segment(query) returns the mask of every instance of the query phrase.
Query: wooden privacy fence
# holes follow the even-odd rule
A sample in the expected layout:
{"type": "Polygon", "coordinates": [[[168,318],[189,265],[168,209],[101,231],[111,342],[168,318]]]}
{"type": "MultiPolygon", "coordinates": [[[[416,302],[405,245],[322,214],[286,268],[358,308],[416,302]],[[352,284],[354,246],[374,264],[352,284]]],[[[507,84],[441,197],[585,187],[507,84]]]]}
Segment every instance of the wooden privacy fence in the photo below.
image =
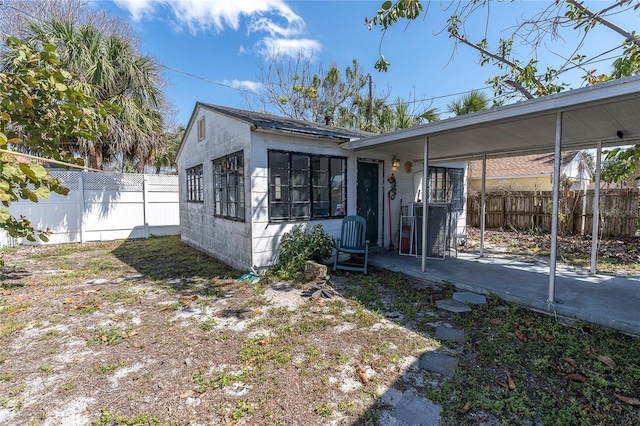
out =
{"type": "MultiPolygon", "coordinates": [[[[553,195],[552,191],[500,191],[486,195],[486,229],[511,227],[521,230],[532,229],[550,233],[551,227],[552,205],[553,195]]],[[[635,236],[638,226],[639,192],[637,188],[602,190],[600,194],[600,232],[601,236],[616,237],[635,236]]],[[[560,191],[559,206],[559,232],[563,234],[575,234],[590,235],[592,231],[594,191],[568,191],[560,191]]],[[[467,226],[480,227],[480,193],[470,193],[467,202],[467,226]]]]}

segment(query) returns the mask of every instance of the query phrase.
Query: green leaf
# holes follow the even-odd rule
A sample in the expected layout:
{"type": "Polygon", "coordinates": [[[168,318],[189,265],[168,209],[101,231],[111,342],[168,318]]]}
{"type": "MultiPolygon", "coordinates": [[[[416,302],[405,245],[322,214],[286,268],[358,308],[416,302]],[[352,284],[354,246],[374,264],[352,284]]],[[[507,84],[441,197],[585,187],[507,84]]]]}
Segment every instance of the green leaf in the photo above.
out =
{"type": "Polygon", "coordinates": [[[30,168],[33,172],[37,179],[42,179],[49,175],[47,171],[42,165],[34,163],[31,163],[29,166],[30,168]]]}
{"type": "Polygon", "coordinates": [[[381,5],[381,9],[387,11],[392,7],[392,1],[386,1],[381,5]]]}
{"type": "Polygon", "coordinates": [[[10,183],[2,179],[0,179],[0,191],[6,192],[7,191],[10,189],[10,183]]]}
{"type": "Polygon", "coordinates": [[[0,223],[5,223],[10,220],[11,216],[11,214],[8,209],[9,208],[4,207],[0,207],[0,223]]]}
{"type": "Polygon", "coordinates": [[[51,193],[49,188],[45,186],[39,186],[35,191],[36,196],[40,199],[46,199],[50,197],[51,193]]]}
{"type": "Polygon", "coordinates": [[[65,84],[61,83],[57,83],[56,86],[56,90],[63,92],[67,90],[68,88],[65,84]]]}
{"type": "Polygon", "coordinates": [[[49,238],[44,234],[39,234],[39,237],[41,241],[45,242],[49,242],[49,238]]]}

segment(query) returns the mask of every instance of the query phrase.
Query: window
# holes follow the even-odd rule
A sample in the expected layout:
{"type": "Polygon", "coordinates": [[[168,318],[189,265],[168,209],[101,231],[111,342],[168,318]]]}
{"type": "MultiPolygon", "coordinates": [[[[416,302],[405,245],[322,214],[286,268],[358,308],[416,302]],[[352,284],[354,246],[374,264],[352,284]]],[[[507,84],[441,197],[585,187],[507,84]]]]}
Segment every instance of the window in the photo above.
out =
{"type": "Polygon", "coordinates": [[[452,203],[453,210],[458,211],[462,210],[464,206],[463,189],[464,169],[455,168],[433,167],[429,167],[429,178],[428,182],[429,186],[429,195],[428,202],[445,202],[452,203]]]}
{"type": "Polygon", "coordinates": [[[203,202],[203,165],[199,165],[194,167],[186,169],[187,179],[187,201],[192,202],[203,202]]]}
{"type": "Polygon", "coordinates": [[[241,221],[245,221],[245,199],[244,176],[244,164],[242,151],[233,154],[213,160],[214,205],[214,215],[220,217],[241,221]]]}
{"type": "Polygon", "coordinates": [[[204,140],[205,136],[205,119],[206,118],[202,117],[198,120],[197,125],[197,131],[198,141],[204,140]]]}
{"type": "Polygon", "coordinates": [[[346,158],[275,151],[269,151],[269,220],[285,220],[334,217],[340,217],[346,215],[346,158]]]}

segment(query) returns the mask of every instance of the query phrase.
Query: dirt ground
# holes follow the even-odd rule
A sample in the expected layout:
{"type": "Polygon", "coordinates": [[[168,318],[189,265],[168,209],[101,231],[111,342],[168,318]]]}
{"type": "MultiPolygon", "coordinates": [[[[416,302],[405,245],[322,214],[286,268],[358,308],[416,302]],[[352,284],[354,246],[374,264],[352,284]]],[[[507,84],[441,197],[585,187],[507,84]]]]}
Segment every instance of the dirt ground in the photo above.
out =
{"type": "Polygon", "coordinates": [[[392,408],[382,396],[410,390],[443,406],[443,425],[554,424],[640,424],[638,339],[583,325],[568,327],[552,319],[493,300],[485,307],[459,318],[437,309],[435,300],[450,298],[454,290],[446,285],[407,279],[404,275],[373,268],[368,275],[339,273],[332,276],[328,292],[336,291],[332,298],[312,299],[309,286],[263,280],[256,284],[236,279],[245,272],[234,270],[182,244],[176,236],[146,240],[20,248],[4,251],[0,290],[0,425],[387,425],[392,408]],[[419,357],[432,349],[459,358],[460,364],[454,380],[417,368],[419,357]],[[467,339],[459,344],[435,339],[435,327],[464,328],[467,339]],[[602,359],[618,362],[615,371],[603,363],[602,359]]]}
{"type": "MultiPolygon", "coordinates": [[[[177,260],[169,253],[148,254],[146,258],[134,258],[146,249],[138,242],[75,245],[76,252],[70,247],[21,247],[3,256],[7,266],[3,274],[1,291],[0,424],[68,425],[103,424],[176,424],[211,425],[274,424],[299,425],[330,424],[373,424],[378,397],[388,389],[413,380],[407,370],[424,351],[441,343],[401,326],[384,315],[365,310],[359,302],[342,296],[318,300],[311,299],[303,287],[262,281],[258,286],[236,280],[240,271],[227,270],[175,271],[177,260]]],[[[216,263],[184,245],[177,249],[202,258],[199,263],[216,263]]],[[[334,289],[344,290],[345,277],[335,277],[334,289]]],[[[431,310],[422,314],[436,316],[431,310]]]]}

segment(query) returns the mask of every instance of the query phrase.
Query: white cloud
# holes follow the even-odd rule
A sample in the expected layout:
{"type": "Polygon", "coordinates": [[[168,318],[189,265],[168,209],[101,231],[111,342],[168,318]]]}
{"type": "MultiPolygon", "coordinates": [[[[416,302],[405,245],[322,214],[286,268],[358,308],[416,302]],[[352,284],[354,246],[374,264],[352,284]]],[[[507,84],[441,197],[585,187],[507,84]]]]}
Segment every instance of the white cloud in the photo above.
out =
{"type": "Polygon", "coordinates": [[[257,93],[262,89],[262,84],[259,82],[247,80],[239,80],[236,79],[232,80],[226,80],[222,83],[235,89],[248,90],[246,91],[257,93]]]}
{"type": "Polygon", "coordinates": [[[120,8],[128,11],[134,21],[161,19],[173,22],[175,31],[186,30],[194,34],[204,31],[214,31],[219,33],[227,29],[239,31],[242,23],[246,21],[246,35],[254,34],[262,38],[257,44],[257,52],[264,55],[277,51],[282,54],[297,56],[301,50],[305,54],[311,54],[320,50],[320,44],[316,41],[306,38],[306,28],[304,20],[298,15],[282,0],[121,0],[114,0],[120,8]]]}

